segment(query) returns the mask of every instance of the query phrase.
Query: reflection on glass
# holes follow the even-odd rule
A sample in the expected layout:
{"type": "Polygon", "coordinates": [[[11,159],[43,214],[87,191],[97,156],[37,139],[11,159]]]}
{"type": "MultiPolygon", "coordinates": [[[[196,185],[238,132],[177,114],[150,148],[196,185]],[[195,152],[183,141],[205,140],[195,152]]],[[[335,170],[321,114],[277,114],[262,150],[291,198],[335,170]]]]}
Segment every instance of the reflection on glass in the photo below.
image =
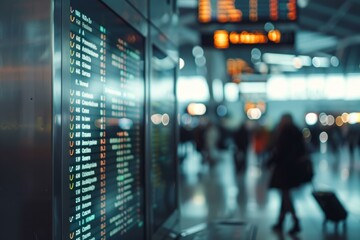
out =
{"type": "Polygon", "coordinates": [[[150,133],[151,157],[151,174],[152,216],[153,220],[152,231],[156,232],[161,226],[174,212],[177,208],[177,197],[176,153],[175,138],[176,120],[175,83],[175,72],[176,64],[165,54],[155,47],[153,47],[152,70],[150,88],[150,114],[151,118],[150,133]]]}

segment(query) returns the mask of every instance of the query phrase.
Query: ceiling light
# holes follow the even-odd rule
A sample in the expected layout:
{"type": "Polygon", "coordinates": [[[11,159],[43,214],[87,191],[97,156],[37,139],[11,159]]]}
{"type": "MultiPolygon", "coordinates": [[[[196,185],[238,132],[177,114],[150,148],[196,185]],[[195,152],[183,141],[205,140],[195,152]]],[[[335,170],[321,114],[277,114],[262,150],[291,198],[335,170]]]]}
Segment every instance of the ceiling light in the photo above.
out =
{"type": "Polygon", "coordinates": [[[332,56],[330,60],[331,65],[334,67],[338,67],[339,65],[339,60],[336,56],[332,56]]]}
{"type": "Polygon", "coordinates": [[[269,32],[270,31],[275,29],[274,25],[270,22],[267,22],[264,26],[265,31],[269,32]]]}
{"type": "Polygon", "coordinates": [[[294,58],[293,59],[293,64],[296,69],[298,69],[302,68],[303,64],[302,65],[302,60],[300,58],[296,57],[294,58]]]}
{"type": "Polygon", "coordinates": [[[180,58],[179,59],[179,68],[180,70],[184,68],[185,64],[185,63],[184,59],[180,58]]]}
{"type": "Polygon", "coordinates": [[[312,60],[313,66],[317,68],[323,68],[330,67],[330,60],[328,58],[324,57],[314,57],[312,60]]]}
{"type": "Polygon", "coordinates": [[[193,47],[192,52],[193,56],[196,57],[202,57],[204,55],[204,51],[202,47],[198,46],[194,46],[196,47],[193,47]]]}
{"type": "Polygon", "coordinates": [[[298,0],[297,3],[300,8],[306,8],[308,6],[309,0],[298,0]]]}
{"type": "Polygon", "coordinates": [[[306,124],[309,125],[315,125],[317,123],[318,119],[318,117],[316,113],[308,113],[307,115],[306,113],[305,120],[306,124]]]}
{"type": "Polygon", "coordinates": [[[319,138],[320,142],[325,143],[328,141],[328,134],[325,132],[321,132],[319,136],[319,138]]]}

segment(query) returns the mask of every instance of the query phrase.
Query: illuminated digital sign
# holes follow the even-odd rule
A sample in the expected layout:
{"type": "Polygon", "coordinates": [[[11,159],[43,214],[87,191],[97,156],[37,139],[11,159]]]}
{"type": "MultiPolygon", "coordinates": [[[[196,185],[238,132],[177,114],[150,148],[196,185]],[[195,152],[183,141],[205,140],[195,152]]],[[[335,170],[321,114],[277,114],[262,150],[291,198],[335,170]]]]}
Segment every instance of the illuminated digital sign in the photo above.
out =
{"type": "Polygon", "coordinates": [[[292,22],[297,19],[297,0],[199,0],[198,11],[198,18],[199,22],[204,23],[216,22],[223,23],[252,22],[263,22],[267,21],[278,22],[276,21],[292,22]]]}
{"type": "Polygon", "coordinates": [[[71,0],[64,17],[63,45],[64,65],[62,85],[62,126],[63,135],[62,139],[63,191],[63,239],[76,240],[144,239],[144,165],[144,73],[144,38],[126,23],[99,1],[87,0],[89,1],[71,0]]]}
{"type": "Polygon", "coordinates": [[[278,30],[272,30],[268,32],[264,31],[232,31],[230,32],[226,30],[218,30],[211,34],[202,34],[202,46],[207,47],[214,47],[220,49],[226,49],[234,46],[247,45],[253,45],[286,44],[294,44],[295,37],[294,32],[282,32],[278,30]]]}

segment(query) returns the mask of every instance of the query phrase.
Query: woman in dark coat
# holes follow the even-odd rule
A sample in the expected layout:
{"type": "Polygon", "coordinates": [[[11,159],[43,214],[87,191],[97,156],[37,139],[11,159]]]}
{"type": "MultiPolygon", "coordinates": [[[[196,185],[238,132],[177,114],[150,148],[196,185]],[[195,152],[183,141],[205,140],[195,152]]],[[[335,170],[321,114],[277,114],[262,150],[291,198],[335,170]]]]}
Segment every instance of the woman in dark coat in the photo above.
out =
{"type": "Polygon", "coordinates": [[[277,231],[282,231],[283,224],[285,217],[288,212],[291,214],[294,224],[289,233],[293,234],[297,233],[301,230],[299,222],[290,193],[291,189],[297,187],[303,183],[297,176],[299,175],[295,166],[297,161],[299,161],[306,153],[305,143],[301,131],[297,128],[293,122],[291,115],[285,113],[281,119],[276,132],[273,154],[269,162],[269,166],[274,166],[273,174],[270,180],[270,187],[279,189],[281,193],[281,206],[278,221],[272,228],[277,231]]]}

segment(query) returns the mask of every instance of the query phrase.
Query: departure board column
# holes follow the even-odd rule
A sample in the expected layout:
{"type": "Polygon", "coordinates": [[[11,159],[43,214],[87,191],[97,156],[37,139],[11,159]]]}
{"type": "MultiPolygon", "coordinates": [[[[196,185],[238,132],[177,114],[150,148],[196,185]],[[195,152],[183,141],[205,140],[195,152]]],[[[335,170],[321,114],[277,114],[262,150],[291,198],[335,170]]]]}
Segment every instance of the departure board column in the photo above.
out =
{"type": "MultiPolygon", "coordinates": [[[[106,135],[106,120],[107,122],[106,115],[106,96],[102,93],[100,96],[101,105],[100,114],[100,121],[99,123],[101,131],[100,136],[100,180],[100,226],[101,232],[100,234],[101,240],[105,240],[106,238],[106,190],[107,192],[106,185],[107,178],[106,173],[106,165],[107,161],[106,150],[107,152],[106,146],[107,142],[106,135]]],[[[100,34],[100,52],[99,56],[100,64],[100,81],[104,86],[106,83],[106,51],[107,39],[106,30],[103,26],[99,26],[100,34]]]]}
{"type": "Polygon", "coordinates": [[[142,49],[139,45],[143,40],[136,32],[128,27],[121,33],[121,27],[113,24],[125,23],[97,1],[88,1],[99,5],[103,11],[101,16],[83,6],[84,2],[80,1],[72,1],[70,8],[69,35],[69,67],[68,80],[63,79],[63,114],[70,116],[64,121],[63,133],[64,139],[63,143],[64,187],[65,192],[63,221],[67,230],[62,238],[71,240],[102,239],[143,239],[144,199],[143,181],[144,137],[144,65],[142,49]]]}
{"type": "Polygon", "coordinates": [[[103,39],[103,33],[99,31],[99,27],[87,16],[76,9],[70,7],[70,72],[71,76],[69,104],[70,102],[70,132],[69,153],[70,207],[71,205],[69,218],[70,224],[70,230],[69,235],[70,239],[98,239],[106,235],[103,215],[105,215],[105,201],[106,185],[104,177],[106,169],[106,111],[105,96],[99,92],[94,90],[94,88],[103,88],[105,80],[103,71],[105,67],[105,63],[99,59],[104,56],[103,39]],[[100,213],[95,209],[100,208],[100,213]],[[100,219],[95,218],[100,215],[100,219]]]}

